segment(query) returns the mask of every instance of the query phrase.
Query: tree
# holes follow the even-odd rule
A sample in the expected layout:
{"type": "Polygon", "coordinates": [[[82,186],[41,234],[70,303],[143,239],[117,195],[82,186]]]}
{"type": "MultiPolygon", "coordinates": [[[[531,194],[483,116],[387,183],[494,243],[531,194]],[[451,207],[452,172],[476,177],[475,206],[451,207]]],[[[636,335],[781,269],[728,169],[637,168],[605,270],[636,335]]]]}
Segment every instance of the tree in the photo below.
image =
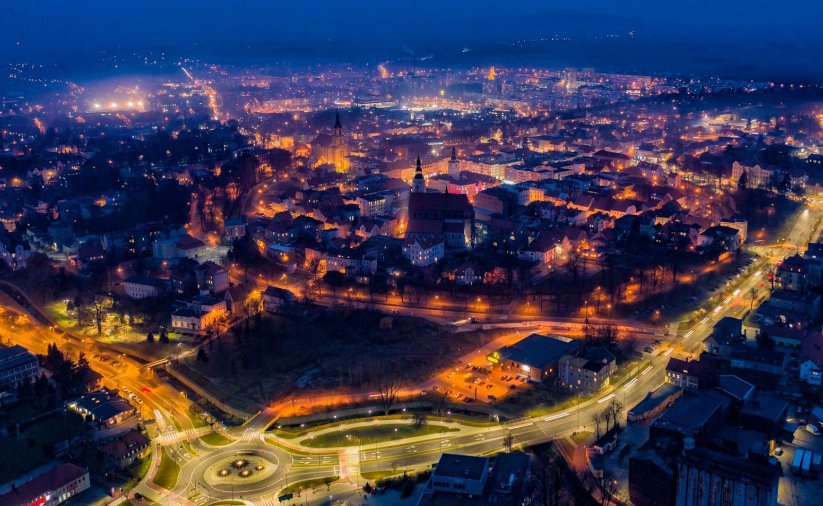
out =
{"type": "Polygon", "coordinates": [[[607,407],[605,413],[606,417],[611,417],[614,427],[619,427],[619,418],[624,410],[624,406],[615,396],[610,402],[607,407]]]}
{"type": "Polygon", "coordinates": [[[161,328],[159,336],[159,342],[163,344],[168,344],[170,341],[167,333],[165,329],[166,328],[161,328]]]}
{"type": "Polygon", "coordinates": [[[537,504],[544,506],[560,506],[560,496],[563,489],[563,469],[556,453],[551,447],[549,450],[541,453],[536,453],[532,461],[532,478],[533,476],[537,497],[537,504]]]}
{"type": "Polygon", "coordinates": [[[592,416],[592,420],[595,425],[596,433],[596,438],[599,438],[601,435],[601,425],[605,422],[605,418],[603,413],[598,412],[592,416]]]}
{"type": "Polygon", "coordinates": [[[770,289],[772,293],[774,290],[775,283],[776,273],[775,267],[770,264],[765,267],[765,271],[770,282],[770,289]]]}
{"type": "Polygon", "coordinates": [[[397,378],[393,373],[385,372],[378,382],[378,391],[379,399],[385,415],[388,415],[395,404],[398,400],[398,396],[400,388],[400,384],[397,378]]]}
{"type": "Polygon", "coordinates": [[[259,290],[254,290],[247,296],[243,303],[243,311],[246,318],[246,328],[248,328],[249,320],[253,317],[258,318],[262,313],[264,308],[263,305],[263,299],[262,294],[259,290]]]}
{"type": "Polygon", "coordinates": [[[741,175],[738,181],[738,188],[742,190],[746,190],[748,183],[748,173],[744,171],[741,175]]]}
{"type": "Polygon", "coordinates": [[[146,338],[146,342],[149,343],[153,343],[155,342],[155,338],[153,333],[150,330],[147,334],[146,338]]]}
{"type": "Polygon", "coordinates": [[[771,338],[765,330],[761,330],[759,334],[757,334],[756,339],[758,348],[765,349],[770,349],[768,350],[774,349],[776,344],[773,338],[771,338]]]}
{"type": "Polygon", "coordinates": [[[414,428],[418,430],[422,428],[427,422],[427,417],[425,413],[418,412],[413,415],[413,424],[414,428]]]}
{"type": "Polygon", "coordinates": [[[756,287],[752,287],[751,289],[750,287],[750,312],[753,308],[753,305],[756,300],[758,292],[757,288],[756,287]]]}
{"type": "Polygon", "coordinates": [[[510,453],[512,450],[513,445],[514,441],[514,437],[511,432],[508,432],[504,437],[502,441],[503,445],[504,451],[510,453]]]}
{"type": "Polygon", "coordinates": [[[196,357],[196,361],[199,362],[207,363],[209,360],[208,356],[205,350],[201,347],[198,350],[196,357]]]}

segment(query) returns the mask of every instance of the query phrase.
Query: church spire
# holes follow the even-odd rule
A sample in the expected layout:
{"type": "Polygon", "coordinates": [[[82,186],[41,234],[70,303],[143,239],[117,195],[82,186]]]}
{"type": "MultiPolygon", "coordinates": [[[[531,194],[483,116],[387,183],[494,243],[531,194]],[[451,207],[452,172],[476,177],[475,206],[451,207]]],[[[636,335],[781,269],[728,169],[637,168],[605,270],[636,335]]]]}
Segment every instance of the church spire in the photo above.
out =
{"type": "Polygon", "coordinates": [[[456,156],[456,148],[454,147],[452,148],[451,159],[452,161],[456,161],[457,157],[456,156]]]}
{"type": "Polygon", "coordinates": [[[336,113],[336,118],[334,126],[335,129],[342,129],[341,120],[340,122],[340,117],[339,113],[336,113]]]}
{"type": "Polygon", "coordinates": [[[418,156],[416,162],[415,175],[413,179],[412,190],[410,190],[414,193],[424,193],[426,188],[425,180],[423,175],[422,168],[422,164],[419,154],[418,156]]]}

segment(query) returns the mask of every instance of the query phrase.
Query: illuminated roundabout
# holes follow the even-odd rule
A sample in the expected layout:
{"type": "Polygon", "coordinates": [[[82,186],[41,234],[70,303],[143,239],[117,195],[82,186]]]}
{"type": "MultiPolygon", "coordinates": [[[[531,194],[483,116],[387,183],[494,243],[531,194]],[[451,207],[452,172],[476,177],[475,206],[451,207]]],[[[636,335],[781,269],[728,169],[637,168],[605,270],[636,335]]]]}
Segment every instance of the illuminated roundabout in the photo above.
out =
{"type": "Polygon", "coordinates": [[[196,483],[200,491],[215,499],[247,497],[248,498],[275,491],[285,481],[286,466],[281,465],[282,452],[260,445],[238,445],[236,443],[219,450],[212,449],[208,456],[196,459],[181,469],[182,482],[196,483]]]}

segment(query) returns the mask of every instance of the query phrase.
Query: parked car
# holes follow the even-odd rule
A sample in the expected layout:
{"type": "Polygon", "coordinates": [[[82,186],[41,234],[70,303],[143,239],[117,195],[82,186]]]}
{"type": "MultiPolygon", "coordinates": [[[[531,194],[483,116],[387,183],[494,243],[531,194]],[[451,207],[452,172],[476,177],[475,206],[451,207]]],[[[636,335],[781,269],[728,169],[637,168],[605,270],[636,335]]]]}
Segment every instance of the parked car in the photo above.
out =
{"type": "Polygon", "coordinates": [[[815,436],[819,436],[820,434],[820,429],[815,425],[811,424],[807,424],[805,427],[806,431],[814,435],[815,436]]]}

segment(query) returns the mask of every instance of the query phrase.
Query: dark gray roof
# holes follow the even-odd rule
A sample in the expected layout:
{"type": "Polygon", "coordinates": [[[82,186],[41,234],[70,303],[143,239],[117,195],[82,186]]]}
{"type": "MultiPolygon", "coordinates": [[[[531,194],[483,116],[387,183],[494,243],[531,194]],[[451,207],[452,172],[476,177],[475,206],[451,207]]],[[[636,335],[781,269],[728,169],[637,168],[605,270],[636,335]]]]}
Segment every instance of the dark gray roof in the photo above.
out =
{"type": "Polygon", "coordinates": [[[564,337],[546,336],[534,333],[516,343],[501,350],[501,354],[504,359],[542,369],[557,361],[562,355],[570,354],[580,346],[578,341],[564,337]]]}
{"type": "Polygon", "coordinates": [[[27,349],[19,345],[15,345],[7,348],[0,348],[0,370],[10,369],[28,363],[38,361],[37,356],[28,351],[27,349]]]}
{"type": "Polygon", "coordinates": [[[745,400],[750,396],[754,389],[753,385],[734,375],[720,375],[718,382],[717,389],[738,400],[743,401],[745,400]]]}
{"type": "Polygon", "coordinates": [[[480,480],[490,461],[485,457],[472,456],[444,453],[441,457],[434,471],[434,476],[480,480]]]}

